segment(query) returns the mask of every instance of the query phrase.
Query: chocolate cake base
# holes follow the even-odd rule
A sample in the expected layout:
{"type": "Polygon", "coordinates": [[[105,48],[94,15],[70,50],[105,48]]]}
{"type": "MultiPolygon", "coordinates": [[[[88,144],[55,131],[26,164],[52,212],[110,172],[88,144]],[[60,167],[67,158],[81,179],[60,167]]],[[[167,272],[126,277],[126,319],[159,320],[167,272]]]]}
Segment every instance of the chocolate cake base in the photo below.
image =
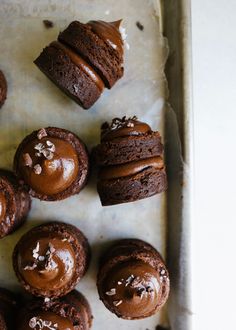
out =
{"type": "Polygon", "coordinates": [[[148,168],[134,175],[110,180],[99,180],[97,185],[97,189],[103,206],[113,205],[123,203],[131,202],[149,197],[164,191],[167,189],[167,179],[165,169],[157,170],[152,168],[148,168]]]}
{"type": "Polygon", "coordinates": [[[34,62],[41,71],[54,83],[65,93],[70,97],[77,103],[85,109],[90,108],[97,100],[101,96],[101,91],[96,84],[85,72],[82,68],[73,63],[69,56],[61,49],[49,45],[48,47],[44,48],[43,52],[39,56],[34,62]]]}
{"type": "Polygon", "coordinates": [[[27,191],[23,186],[19,184],[17,179],[12,172],[5,170],[0,169],[0,189],[4,195],[6,199],[6,214],[5,218],[0,223],[0,238],[4,237],[15,231],[18,227],[22,225],[26,219],[26,218],[31,206],[31,200],[29,195],[27,191]]]}
{"type": "MultiPolygon", "coordinates": [[[[78,155],[79,167],[79,172],[77,178],[70,187],[63,191],[53,195],[47,195],[38,193],[26,185],[26,189],[27,188],[31,196],[35,197],[41,200],[49,201],[53,201],[62,200],[80,192],[84,187],[86,185],[89,173],[89,158],[86,146],[85,145],[78,136],[71,132],[61,128],[49,127],[45,128],[48,138],[53,137],[61,139],[70,143],[76,151],[78,155]]],[[[23,178],[19,170],[19,161],[20,155],[25,146],[33,140],[37,138],[38,130],[25,137],[23,141],[19,145],[14,158],[14,170],[18,178],[23,181],[23,178]]]]}
{"type": "Polygon", "coordinates": [[[80,280],[86,272],[88,268],[90,260],[90,247],[87,239],[79,229],[72,225],[63,223],[55,222],[44,224],[36,227],[24,234],[20,240],[15,247],[13,253],[13,267],[16,275],[20,283],[24,288],[28,292],[36,296],[54,298],[66,295],[67,294],[74,289],[80,280]],[[63,239],[67,240],[73,248],[75,255],[75,268],[73,276],[69,283],[62,287],[58,289],[54,290],[50,289],[46,290],[35,288],[29,285],[23,277],[19,270],[18,259],[19,252],[24,245],[32,235],[37,235],[38,233],[40,238],[40,236],[54,237],[57,235],[63,239]]]}
{"type": "Polygon", "coordinates": [[[142,159],[149,158],[156,156],[161,156],[163,153],[163,146],[161,142],[161,138],[159,132],[153,132],[147,135],[137,136],[130,136],[126,138],[117,138],[113,140],[101,143],[95,148],[93,152],[93,156],[95,161],[98,166],[106,166],[120,164],[142,159]]]}

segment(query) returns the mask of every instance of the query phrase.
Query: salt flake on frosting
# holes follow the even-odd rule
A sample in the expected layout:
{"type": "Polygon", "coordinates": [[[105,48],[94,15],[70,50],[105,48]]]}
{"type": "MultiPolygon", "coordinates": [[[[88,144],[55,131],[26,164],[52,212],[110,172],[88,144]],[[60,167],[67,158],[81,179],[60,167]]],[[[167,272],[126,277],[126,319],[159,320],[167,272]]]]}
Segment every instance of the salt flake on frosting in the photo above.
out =
{"type": "Polygon", "coordinates": [[[34,317],[29,320],[29,327],[32,329],[36,330],[40,330],[46,328],[48,328],[50,330],[57,330],[58,328],[58,324],[56,323],[54,324],[50,321],[40,319],[42,318],[36,317],[34,317]]]}

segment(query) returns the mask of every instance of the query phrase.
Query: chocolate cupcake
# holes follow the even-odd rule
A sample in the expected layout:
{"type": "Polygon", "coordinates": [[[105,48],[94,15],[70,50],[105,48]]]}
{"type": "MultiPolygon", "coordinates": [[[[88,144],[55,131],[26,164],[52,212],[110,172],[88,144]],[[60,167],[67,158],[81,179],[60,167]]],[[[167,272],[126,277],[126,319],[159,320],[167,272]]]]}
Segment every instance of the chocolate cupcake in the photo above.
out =
{"type": "Polygon", "coordinates": [[[7,83],[4,75],[2,71],[0,69],[0,108],[2,107],[5,102],[5,101],[7,97],[7,83]]]}
{"type": "Polygon", "coordinates": [[[18,182],[18,181],[12,172],[4,170],[0,170],[0,238],[2,238],[16,230],[19,226],[23,224],[30,209],[31,204],[31,200],[29,195],[27,191],[18,182]]]}
{"type": "Polygon", "coordinates": [[[102,257],[97,280],[97,285],[100,298],[108,309],[119,317],[130,320],[146,318],[154,314],[160,310],[167,301],[170,286],[168,272],[164,263],[159,253],[150,245],[143,241],[135,239],[125,239],[120,241],[110,248],[108,252],[102,257]]]}
{"type": "Polygon", "coordinates": [[[123,117],[123,119],[115,118],[110,125],[108,123],[104,123],[101,128],[101,142],[94,150],[94,154],[95,162],[100,169],[98,175],[98,183],[97,188],[103,206],[135,201],[152,196],[167,190],[167,181],[163,156],[163,146],[161,142],[161,137],[159,132],[153,132],[148,124],[138,121],[136,117],[130,118],[123,117]]]}
{"type": "Polygon", "coordinates": [[[13,319],[12,315],[15,315],[17,308],[17,297],[11,292],[10,291],[3,288],[0,288],[0,328],[1,330],[14,329],[13,324],[13,319]]]}
{"type": "Polygon", "coordinates": [[[71,225],[62,223],[52,222],[34,228],[26,233],[17,244],[13,253],[13,264],[16,275],[21,285],[29,292],[34,295],[43,297],[52,298],[63,296],[74,289],[77,284],[84,275],[88,267],[90,256],[90,250],[88,242],[86,238],[80,230],[71,225]]]}
{"type": "Polygon", "coordinates": [[[40,329],[63,330],[87,330],[91,327],[92,321],[91,309],[87,301],[83,295],[77,291],[70,292],[71,293],[59,300],[55,300],[44,303],[39,300],[33,301],[21,310],[18,315],[18,320],[17,322],[18,326],[17,330],[36,330],[40,329]]]}
{"type": "Polygon", "coordinates": [[[97,100],[101,95],[105,87],[110,88],[115,84],[115,82],[123,76],[123,43],[122,36],[119,29],[122,20],[115,22],[91,21],[86,24],[83,24],[77,21],[72,22],[64,31],[59,34],[58,41],[55,41],[45,48],[39,56],[34,62],[42,72],[64,92],[76,102],[85,109],[90,108],[97,100]]]}
{"type": "Polygon", "coordinates": [[[85,145],[76,135],[69,131],[60,128],[48,127],[33,132],[24,139],[19,146],[16,152],[14,160],[14,169],[17,175],[29,188],[29,193],[34,197],[47,201],[55,201],[64,199],[72,195],[77,194],[81,191],[87,182],[89,167],[89,162],[87,150],[85,145]]]}

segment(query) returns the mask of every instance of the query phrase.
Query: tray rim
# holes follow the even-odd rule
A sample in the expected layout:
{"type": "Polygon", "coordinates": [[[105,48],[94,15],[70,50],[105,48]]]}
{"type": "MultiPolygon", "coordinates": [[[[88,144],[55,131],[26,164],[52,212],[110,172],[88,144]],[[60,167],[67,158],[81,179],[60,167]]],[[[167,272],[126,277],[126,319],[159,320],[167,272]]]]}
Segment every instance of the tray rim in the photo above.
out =
{"type": "MultiPolygon", "coordinates": [[[[161,25],[163,34],[168,40],[170,51],[170,55],[180,53],[175,58],[167,61],[165,71],[168,82],[170,94],[168,99],[176,115],[180,137],[181,148],[182,152],[183,170],[181,174],[182,190],[182,200],[179,205],[180,209],[179,220],[182,226],[181,241],[181,247],[185,246],[185,254],[183,258],[184,263],[178,266],[185,275],[177,290],[183,289],[182,297],[178,296],[181,292],[177,292],[177,299],[174,300],[182,307],[181,315],[174,315],[175,325],[171,324],[173,330],[188,330],[192,329],[192,318],[191,273],[191,216],[193,192],[192,182],[193,172],[193,120],[192,97],[192,51],[191,28],[191,0],[161,0],[161,25]],[[171,33],[170,24],[175,24],[175,33],[171,33]],[[176,15],[174,20],[170,15],[174,8],[176,15]],[[180,86],[177,90],[173,87],[180,86]]],[[[170,263],[171,257],[170,255],[173,248],[172,243],[167,237],[167,259],[170,263]]],[[[168,219],[170,229],[170,223],[174,218],[168,219]]],[[[167,203],[170,208],[171,203],[167,203]]]]}

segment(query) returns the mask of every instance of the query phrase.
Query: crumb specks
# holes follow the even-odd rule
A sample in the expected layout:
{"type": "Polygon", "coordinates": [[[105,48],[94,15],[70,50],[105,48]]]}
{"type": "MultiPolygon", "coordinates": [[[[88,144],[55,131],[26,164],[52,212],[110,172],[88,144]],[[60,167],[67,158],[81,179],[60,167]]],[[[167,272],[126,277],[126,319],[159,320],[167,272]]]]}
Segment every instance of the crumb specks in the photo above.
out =
{"type": "Polygon", "coordinates": [[[137,28],[141,31],[145,30],[144,29],[144,26],[138,21],[136,23],[137,28]]]}
{"type": "Polygon", "coordinates": [[[44,25],[47,29],[52,28],[54,27],[54,23],[50,20],[43,20],[43,23],[44,25]]]}

